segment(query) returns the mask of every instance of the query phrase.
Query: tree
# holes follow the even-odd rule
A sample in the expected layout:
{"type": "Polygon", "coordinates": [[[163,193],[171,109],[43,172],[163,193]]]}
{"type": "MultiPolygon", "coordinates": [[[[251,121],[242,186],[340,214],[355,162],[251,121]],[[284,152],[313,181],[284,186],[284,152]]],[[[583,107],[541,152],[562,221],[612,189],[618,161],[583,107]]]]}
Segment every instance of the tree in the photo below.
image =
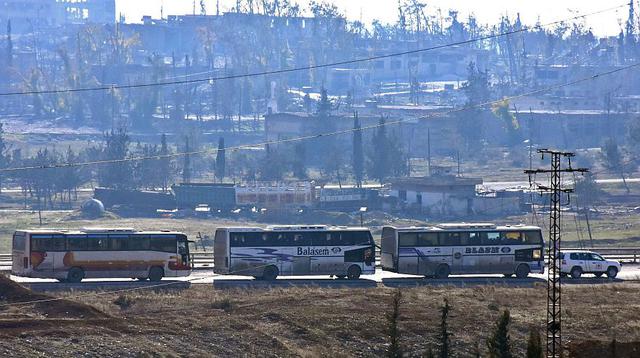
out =
{"type": "Polygon", "coordinates": [[[509,332],[510,316],[509,310],[505,310],[498,320],[494,329],[491,335],[487,340],[487,345],[490,358],[512,358],[511,345],[509,332]]]}
{"type": "Polygon", "coordinates": [[[130,161],[124,161],[128,157],[129,151],[130,138],[127,131],[123,126],[117,129],[112,129],[104,134],[105,146],[102,151],[102,156],[104,160],[111,161],[115,161],[100,166],[99,175],[99,181],[101,185],[121,189],[127,189],[132,187],[133,183],[133,173],[130,161]]]}
{"type": "Polygon", "coordinates": [[[519,140],[520,133],[519,132],[520,127],[518,120],[514,114],[510,112],[509,107],[509,101],[505,99],[493,105],[492,109],[493,115],[503,122],[503,126],[508,134],[511,145],[516,144],[519,140]]]}
{"type": "Polygon", "coordinates": [[[401,294],[401,290],[396,290],[392,297],[392,304],[391,311],[387,313],[387,332],[389,339],[389,344],[386,352],[386,356],[390,358],[398,358],[403,356],[403,354],[400,345],[400,333],[398,327],[398,323],[400,315],[401,294]]]}
{"type": "Polygon", "coordinates": [[[530,330],[530,332],[527,344],[526,357],[529,358],[543,358],[544,356],[543,354],[542,341],[540,333],[538,330],[532,327],[530,330]]]}
{"type": "Polygon", "coordinates": [[[262,165],[260,169],[260,179],[268,181],[277,181],[282,180],[285,172],[284,161],[279,152],[267,144],[265,147],[265,155],[262,161],[262,165]]]}
{"type": "Polygon", "coordinates": [[[185,151],[183,164],[182,171],[182,177],[183,183],[190,183],[191,181],[191,163],[190,150],[191,152],[189,141],[189,136],[185,137],[185,151]]]}
{"type": "Polygon", "coordinates": [[[12,67],[13,63],[13,49],[12,34],[12,30],[11,21],[10,18],[7,22],[7,39],[6,66],[7,68],[12,67]]]}
{"type": "Polygon", "coordinates": [[[627,171],[631,171],[632,169],[633,161],[626,162],[623,154],[617,143],[614,138],[608,138],[605,142],[601,150],[604,162],[604,166],[610,171],[619,173],[622,180],[627,193],[630,193],[630,189],[626,182],[625,173],[627,171]]]}
{"type": "Polygon", "coordinates": [[[353,149],[352,158],[353,172],[357,187],[362,187],[362,183],[364,175],[364,156],[362,134],[361,125],[358,116],[357,111],[354,115],[353,149]]]}
{"type": "Polygon", "coordinates": [[[441,317],[439,338],[440,342],[440,347],[439,358],[447,358],[451,356],[451,348],[450,350],[451,343],[450,339],[451,335],[448,330],[448,322],[447,322],[449,314],[451,308],[449,304],[447,299],[445,299],[444,304],[441,308],[441,317]]]}
{"type": "Polygon", "coordinates": [[[461,87],[467,98],[465,107],[470,107],[464,111],[460,111],[457,116],[458,132],[464,141],[464,145],[467,152],[471,153],[478,150],[480,146],[483,131],[482,118],[483,111],[475,106],[489,101],[491,97],[488,72],[483,72],[479,70],[474,62],[470,62],[467,68],[467,80],[461,87]]]}
{"type": "MultiPolygon", "coordinates": [[[[4,136],[5,133],[2,122],[0,122],[0,169],[4,169],[8,167],[11,161],[10,154],[8,153],[9,147],[6,142],[4,136]]],[[[0,172],[0,193],[2,190],[3,177],[0,172]]]]}
{"type": "Polygon", "coordinates": [[[219,138],[218,149],[216,155],[216,161],[215,176],[222,182],[225,176],[226,161],[225,154],[225,147],[224,138],[219,138]]]}
{"type": "Polygon", "coordinates": [[[299,179],[303,179],[307,178],[306,165],[306,148],[304,143],[299,142],[295,144],[294,149],[292,165],[292,170],[295,177],[299,179]]]}
{"type": "Polygon", "coordinates": [[[163,191],[167,191],[172,177],[173,167],[172,160],[170,156],[171,152],[168,146],[167,142],[167,138],[165,134],[162,134],[161,138],[161,142],[159,154],[160,156],[158,169],[158,173],[163,191]]]}
{"type": "Polygon", "coordinates": [[[372,139],[372,149],[370,153],[369,164],[369,176],[383,183],[385,179],[393,175],[398,176],[406,174],[407,170],[406,161],[402,150],[396,137],[387,133],[385,119],[381,118],[379,122],[377,130],[372,139]]]}

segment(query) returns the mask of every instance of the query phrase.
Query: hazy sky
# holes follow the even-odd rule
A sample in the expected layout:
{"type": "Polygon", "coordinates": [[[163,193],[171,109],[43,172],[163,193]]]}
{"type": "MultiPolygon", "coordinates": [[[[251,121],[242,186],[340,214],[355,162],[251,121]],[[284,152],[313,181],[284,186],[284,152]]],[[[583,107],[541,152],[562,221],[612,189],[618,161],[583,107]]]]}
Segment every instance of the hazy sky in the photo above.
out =
{"type": "MultiPolygon", "coordinates": [[[[427,4],[427,13],[435,13],[439,7],[446,16],[449,9],[454,8],[459,11],[460,17],[465,18],[471,13],[475,14],[481,23],[495,23],[504,13],[513,16],[519,12],[524,24],[534,24],[539,16],[543,23],[566,18],[580,14],[604,9],[624,4],[626,0],[424,0],[427,4]]],[[[160,18],[160,8],[164,7],[164,15],[171,15],[190,14],[193,10],[193,0],[116,0],[117,13],[123,13],[128,22],[139,22],[143,15],[151,15],[155,18],[160,18]]],[[[396,0],[326,0],[337,5],[351,19],[361,19],[367,23],[374,19],[379,19],[385,22],[395,22],[398,14],[396,0]]],[[[614,35],[618,33],[626,20],[629,8],[625,7],[598,15],[588,17],[585,22],[598,35],[614,35]]],[[[221,12],[227,11],[231,6],[235,5],[236,0],[219,0],[221,12]]],[[[215,13],[216,0],[204,0],[209,14],[215,13]]],[[[306,7],[308,0],[292,0],[306,7]]],[[[196,12],[199,12],[199,4],[200,0],[196,0],[196,12]]]]}

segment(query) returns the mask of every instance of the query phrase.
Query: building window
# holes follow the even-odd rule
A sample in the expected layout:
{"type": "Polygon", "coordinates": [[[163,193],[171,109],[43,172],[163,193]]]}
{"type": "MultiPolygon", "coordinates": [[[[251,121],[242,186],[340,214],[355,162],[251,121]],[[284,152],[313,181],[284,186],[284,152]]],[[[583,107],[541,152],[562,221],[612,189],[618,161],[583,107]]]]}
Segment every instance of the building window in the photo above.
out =
{"type": "Polygon", "coordinates": [[[399,199],[405,201],[407,200],[407,191],[405,190],[399,190],[399,199]]]}
{"type": "Polygon", "coordinates": [[[417,193],[416,198],[416,203],[420,205],[422,205],[423,201],[422,195],[421,193],[417,193]]]}

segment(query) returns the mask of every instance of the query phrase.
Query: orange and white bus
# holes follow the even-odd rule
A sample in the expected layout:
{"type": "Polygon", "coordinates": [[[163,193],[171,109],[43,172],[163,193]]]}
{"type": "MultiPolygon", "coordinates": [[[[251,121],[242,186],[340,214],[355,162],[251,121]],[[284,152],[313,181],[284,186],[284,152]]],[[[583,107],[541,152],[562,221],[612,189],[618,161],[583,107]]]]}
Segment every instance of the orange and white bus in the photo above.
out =
{"type": "Polygon", "coordinates": [[[86,278],[114,278],[125,277],[143,280],[159,281],[164,277],[190,276],[191,264],[187,236],[181,232],[157,231],[136,231],[132,229],[103,229],[64,230],[51,229],[31,230],[18,230],[13,234],[12,262],[12,274],[17,276],[39,278],[53,278],[63,282],[79,282],[86,278]]]}

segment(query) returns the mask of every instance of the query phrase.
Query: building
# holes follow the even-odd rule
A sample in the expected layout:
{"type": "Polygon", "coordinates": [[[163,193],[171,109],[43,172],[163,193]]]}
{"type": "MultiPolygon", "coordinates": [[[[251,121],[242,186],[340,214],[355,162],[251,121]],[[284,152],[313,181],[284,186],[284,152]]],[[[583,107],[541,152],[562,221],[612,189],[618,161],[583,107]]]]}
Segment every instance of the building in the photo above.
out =
{"type": "Polygon", "coordinates": [[[0,29],[5,29],[10,19],[13,33],[26,33],[40,31],[49,28],[72,23],[84,23],[111,24],[115,23],[115,0],[2,0],[0,3],[0,29]]]}
{"type": "Polygon", "coordinates": [[[430,176],[428,177],[418,177],[398,178],[390,180],[390,195],[397,198],[405,205],[407,209],[420,211],[429,215],[444,216],[457,216],[473,214],[473,200],[476,195],[476,186],[483,183],[482,179],[476,178],[465,178],[453,176],[430,176]]]}

